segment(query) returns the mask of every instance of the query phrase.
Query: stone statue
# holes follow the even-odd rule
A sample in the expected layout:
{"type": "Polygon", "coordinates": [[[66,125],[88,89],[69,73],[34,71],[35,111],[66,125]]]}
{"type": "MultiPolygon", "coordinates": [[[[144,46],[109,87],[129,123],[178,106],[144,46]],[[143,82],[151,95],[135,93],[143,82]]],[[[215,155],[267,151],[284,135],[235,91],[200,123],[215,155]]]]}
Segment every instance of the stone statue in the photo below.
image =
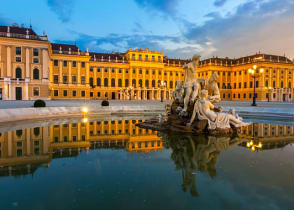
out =
{"type": "Polygon", "coordinates": [[[204,119],[208,120],[208,125],[211,130],[219,128],[220,129],[224,129],[231,128],[231,123],[234,127],[238,127],[247,126],[248,124],[243,122],[240,119],[233,115],[228,113],[222,113],[220,108],[216,108],[218,112],[216,112],[215,108],[215,107],[210,101],[208,98],[208,91],[206,90],[201,90],[200,93],[200,100],[197,100],[194,106],[194,108],[192,116],[190,122],[186,125],[191,125],[194,121],[196,117],[196,115],[198,120],[202,120],[204,119]]]}
{"type": "Polygon", "coordinates": [[[217,103],[221,101],[220,93],[218,85],[218,77],[219,77],[217,73],[214,72],[211,76],[207,82],[205,89],[209,90],[208,91],[209,98],[208,98],[211,102],[212,103],[217,103]]]}
{"type": "Polygon", "coordinates": [[[172,96],[174,101],[178,100],[179,103],[183,103],[184,97],[184,92],[183,81],[176,81],[176,87],[174,91],[172,92],[172,96]]]}
{"type": "Polygon", "coordinates": [[[184,68],[185,73],[184,76],[184,91],[185,89],[184,95],[185,93],[184,101],[184,105],[183,112],[186,112],[190,101],[191,93],[192,95],[191,101],[194,101],[198,94],[199,90],[201,87],[200,83],[198,81],[197,83],[196,74],[197,66],[199,65],[200,57],[200,55],[194,55],[191,62],[185,65],[184,68]],[[193,90],[193,94],[192,92],[193,90]]]}

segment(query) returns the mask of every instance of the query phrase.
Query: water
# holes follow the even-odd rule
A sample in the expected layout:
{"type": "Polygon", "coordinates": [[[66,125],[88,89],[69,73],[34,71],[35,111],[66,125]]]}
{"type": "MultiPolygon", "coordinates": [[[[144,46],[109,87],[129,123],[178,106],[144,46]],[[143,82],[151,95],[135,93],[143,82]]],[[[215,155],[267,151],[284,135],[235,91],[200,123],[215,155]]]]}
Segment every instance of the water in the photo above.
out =
{"type": "Polygon", "coordinates": [[[8,124],[0,127],[0,209],[31,209],[137,209],[294,209],[294,188],[293,177],[294,169],[293,158],[294,126],[263,123],[257,123],[243,130],[241,136],[223,137],[219,138],[202,136],[194,137],[179,135],[164,134],[138,128],[133,124],[148,118],[144,117],[115,117],[102,120],[98,118],[80,119],[63,119],[35,122],[29,121],[12,126],[8,124]]]}

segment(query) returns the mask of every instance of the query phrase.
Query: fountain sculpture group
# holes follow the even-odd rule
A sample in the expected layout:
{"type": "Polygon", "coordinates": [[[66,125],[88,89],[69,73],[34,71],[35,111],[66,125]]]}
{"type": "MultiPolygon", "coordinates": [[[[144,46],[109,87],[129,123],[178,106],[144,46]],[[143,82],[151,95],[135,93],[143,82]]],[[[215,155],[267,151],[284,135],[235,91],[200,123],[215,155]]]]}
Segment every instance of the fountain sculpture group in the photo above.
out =
{"type": "Polygon", "coordinates": [[[202,133],[219,134],[223,134],[232,133],[235,128],[249,125],[247,123],[243,122],[241,118],[236,114],[234,110],[230,110],[228,113],[222,112],[222,107],[215,106],[215,104],[221,101],[219,88],[218,87],[218,74],[213,72],[209,79],[197,78],[196,74],[200,59],[200,55],[194,55],[191,62],[184,66],[184,81],[176,81],[176,87],[172,94],[173,98],[172,104],[167,104],[165,108],[166,113],[165,117],[161,117],[159,121],[154,120],[140,124],[139,126],[142,127],[158,130],[169,130],[181,132],[194,133],[198,134],[202,133]]]}

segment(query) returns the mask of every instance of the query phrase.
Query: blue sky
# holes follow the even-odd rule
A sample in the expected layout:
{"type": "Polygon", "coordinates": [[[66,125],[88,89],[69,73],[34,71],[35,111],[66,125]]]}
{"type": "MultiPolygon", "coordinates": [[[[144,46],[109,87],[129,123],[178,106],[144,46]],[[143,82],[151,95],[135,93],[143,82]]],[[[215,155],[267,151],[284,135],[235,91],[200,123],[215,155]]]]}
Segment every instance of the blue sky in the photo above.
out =
{"type": "Polygon", "coordinates": [[[76,43],[83,51],[88,47],[90,51],[107,52],[118,51],[123,52],[130,48],[149,48],[153,50],[163,50],[165,54],[171,57],[187,58],[198,52],[205,58],[212,56],[227,57],[239,57],[260,52],[283,55],[294,58],[294,0],[26,0],[2,1],[0,9],[0,25],[8,25],[14,23],[29,25],[31,21],[34,29],[40,34],[45,30],[51,42],[76,43]]]}

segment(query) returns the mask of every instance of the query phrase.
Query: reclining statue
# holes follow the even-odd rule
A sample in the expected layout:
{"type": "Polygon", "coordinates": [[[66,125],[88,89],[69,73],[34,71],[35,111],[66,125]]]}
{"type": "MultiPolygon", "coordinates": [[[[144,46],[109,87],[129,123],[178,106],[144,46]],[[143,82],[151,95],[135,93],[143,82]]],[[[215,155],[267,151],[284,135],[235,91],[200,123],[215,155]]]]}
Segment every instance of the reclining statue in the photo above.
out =
{"type": "Polygon", "coordinates": [[[231,124],[235,127],[239,127],[246,126],[249,124],[247,123],[242,122],[241,118],[240,118],[229,113],[215,112],[215,107],[208,98],[208,91],[206,90],[201,90],[200,93],[200,99],[195,102],[193,113],[189,123],[186,125],[191,126],[197,115],[197,119],[200,120],[207,119],[208,121],[208,129],[212,130],[217,128],[222,129],[231,128],[231,124]]]}

